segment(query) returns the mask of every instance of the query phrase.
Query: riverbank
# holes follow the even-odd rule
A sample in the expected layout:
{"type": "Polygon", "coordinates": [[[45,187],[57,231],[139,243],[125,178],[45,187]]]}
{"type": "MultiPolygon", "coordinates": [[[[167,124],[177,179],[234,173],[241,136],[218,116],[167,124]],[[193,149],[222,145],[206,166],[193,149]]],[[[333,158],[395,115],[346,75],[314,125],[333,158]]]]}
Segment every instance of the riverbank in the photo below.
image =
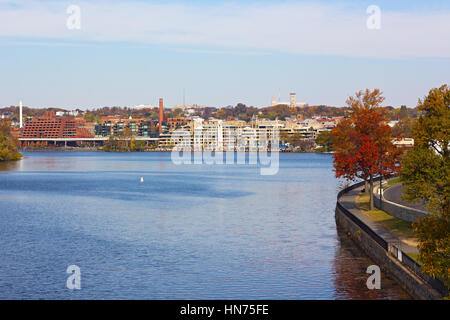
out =
{"type": "Polygon", "coordinates": [[[446,296],[446,289],[440,281],[432,278],[420,272],[420,265],[406,253],[410,252],[413,253],[417,252],[417,247],[404,241],[393,233],[387,230],[380,224],[376,222],[357,207],[356,200],[361,192],[364,182],[349,187],[340,192],[338,196],[335,216],[337,225],[345,231],[349,235],[356,245],[362,249],[386,272],[393,276],[398,283],[414,298],[431,300],[442,299],[446,296]]]}
{"type": "Polygon", "coordinates": [[[53,147],[51,148],[23,148],[19,149],[19,152],[74,152],[81,151],[79,152],[89,151],[93,152],[100,151],[104,151],[96,147],[53,147]]]}
{"type": "MultiPolygon", "coordinates": [[[[87,151],[94,152],[119,152],[123,153],[132,152],[170,152],[173,150],[167,149],[157,149],[159,148],[133,151],[106,151],[101,147],[60,147],[38,148],[34,147],[32,148],[22,148],[17,151],[22,152],[78,152],[83,152],[87,151]]],[[[334,152],[307,151],[287,151],[281,150],[278,152],[282,153],[315,154],[333,154],[334,152]]],[[[248,153],[248,151],[245,152],[248,153]]]]}

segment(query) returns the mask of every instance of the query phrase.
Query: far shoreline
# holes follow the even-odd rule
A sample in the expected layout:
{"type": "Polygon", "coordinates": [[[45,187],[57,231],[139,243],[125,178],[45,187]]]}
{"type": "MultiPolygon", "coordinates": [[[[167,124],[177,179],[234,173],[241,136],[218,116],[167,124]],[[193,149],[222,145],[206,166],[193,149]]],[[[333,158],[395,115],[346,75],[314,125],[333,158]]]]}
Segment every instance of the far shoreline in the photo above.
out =
{"type": "MultiPolygon", "coordinates": [[[[63,152],[90,152],[113,153],[145,153],[149,152],[160,153],[169,153],[173,151],[169,150],[152,150],[130,151],[106,151],[101,149],[95,148],[91,148],[69,147],[55,147],[51,148],[22,148],[17,151],[20,152],[46,152],[50,153],[63,152]]],[[[308,151],[279,151],[279,153],[304,153],[325,154],[334,154],[334,152],[309,151],[308,151]]],[[[249,153],[249,151],[245,151],[245,153],[249,153]]]]}

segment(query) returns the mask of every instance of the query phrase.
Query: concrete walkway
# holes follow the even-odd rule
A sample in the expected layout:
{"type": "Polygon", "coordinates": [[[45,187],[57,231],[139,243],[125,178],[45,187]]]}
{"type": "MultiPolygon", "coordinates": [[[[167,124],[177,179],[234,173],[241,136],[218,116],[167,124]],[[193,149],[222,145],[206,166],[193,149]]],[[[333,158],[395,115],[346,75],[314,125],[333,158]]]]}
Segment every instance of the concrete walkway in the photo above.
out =
{"type": "Polygon", "coordinates": [[[364,213],[357,208],[355,202],[356,198],[361,192],[363,186],[350,191],[342,196],[339,200],[342,205],[379,235],[388,242],[395,245],[399,248],[404,252],[418,253],[419,252],[417,248],[409,245],[400,239],[395,235],[387,230],[381,225],[377,223],[372,220],[364,213]]]}

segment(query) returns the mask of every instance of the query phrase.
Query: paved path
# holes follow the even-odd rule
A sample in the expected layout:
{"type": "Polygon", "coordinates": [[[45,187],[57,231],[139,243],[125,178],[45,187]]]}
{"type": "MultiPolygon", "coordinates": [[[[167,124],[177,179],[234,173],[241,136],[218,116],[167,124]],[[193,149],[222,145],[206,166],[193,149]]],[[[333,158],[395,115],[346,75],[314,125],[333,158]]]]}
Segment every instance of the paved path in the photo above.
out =
{"type": "Polygon", "coordinates": [[[339,199],[341,204],[353,214],[357,217],[367,225],[375,232],[388,242],[395,245],[405,252],[417,253],[419,252],[417,248],[409,245],[402,241],[395,235],[387,230],[381,225],[377,223],[372,220],[364,213],[359,210],[356,206],[355,202],[356,198],[361,192],[363,186],[352,190],[345,194],[339,199]]]}
{"type": "Polygon", "coordinates": [[[418,203],[414,203],[408,202],[402,199],[403,189],[403,188],[402,184],[396,184],[384,190],[383,195],[386,200],[408,207],[424,211],[426,211],[423,201],[418,203]]]}

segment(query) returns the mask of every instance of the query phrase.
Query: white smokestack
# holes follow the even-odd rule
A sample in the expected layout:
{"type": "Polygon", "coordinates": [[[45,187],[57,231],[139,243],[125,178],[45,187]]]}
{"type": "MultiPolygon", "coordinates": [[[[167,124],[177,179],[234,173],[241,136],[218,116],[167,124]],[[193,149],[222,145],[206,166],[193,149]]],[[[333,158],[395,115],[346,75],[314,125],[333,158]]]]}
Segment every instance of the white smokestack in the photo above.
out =
{"type": "Polygon", "coordinates": [[[24,127],[23,126],[23,122],[22,117],[23,119],[22,108],[22,100],[20,100],[19,105],[19,111],[20,115],[19,116],[20,124],[20,128],[24,127]]]}

